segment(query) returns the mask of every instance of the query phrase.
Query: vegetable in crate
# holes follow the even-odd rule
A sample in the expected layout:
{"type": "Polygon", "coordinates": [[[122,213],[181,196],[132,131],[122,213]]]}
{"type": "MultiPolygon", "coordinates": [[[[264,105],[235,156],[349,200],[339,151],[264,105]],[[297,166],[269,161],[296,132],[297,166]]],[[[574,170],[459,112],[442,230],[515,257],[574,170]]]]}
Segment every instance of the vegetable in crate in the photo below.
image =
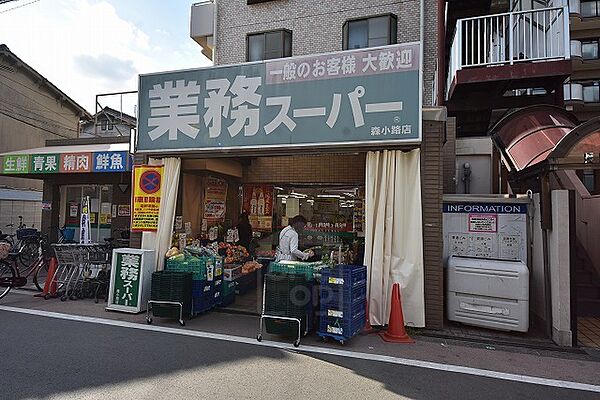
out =
{"type": "Polygon", "coordinates": [[[179,250],[177,247],[173,246],[167,251],[166,256],[168,258],[175,256],[179,254],[179,250]]]}

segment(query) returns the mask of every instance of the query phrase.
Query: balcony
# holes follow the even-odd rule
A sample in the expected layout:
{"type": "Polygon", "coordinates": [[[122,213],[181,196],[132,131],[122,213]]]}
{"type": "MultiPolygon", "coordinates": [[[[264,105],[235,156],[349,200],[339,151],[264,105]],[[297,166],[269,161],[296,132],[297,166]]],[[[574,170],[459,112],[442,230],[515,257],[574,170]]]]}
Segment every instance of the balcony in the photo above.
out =
{"type": "Polygon", "coordinates": [[[568,6],[514,12],[460,19],[457,22],[450,52],[447,86],[447,98],[450,99],[457,86],[462,84],[477,83],[493,80],[500,81],[512,81],[520,79],[528,79],[533,85],[536,78],[544,78],[549,76],[568,75],[570,71],[570,63],[566,62],[570,57],[569,14],[568,6]]]}
{"type": "Polygon", "coordinates": [[[216,13],[216,5],[214,0],[207,0],[192,4],[191,8],[190,27],[190,37],[202,47],[202,53],[210,59],[213,60],[214,38],[215,34],[214,30],[216,13]]]}
{"type": "Polygon", "coordinates": [[[579,40],[571,40],[570,43],[570,50],[571,58],[573,59],[577,59],[581,60],[582,58],[582,42],[579,40]]]}
{"type": "Polygon", "coordinates": [[[569,12],[570,16],[575,17],[580,17],[581,11],[581,4],[580,0],[569,0],[569,12]]]}
{"type": "Polygon", "coordinates": [[[565,104],[583,103],[584,99],[583,94],[583,88],[582,84],[578,83],[568,83],[563,85],[563,91],[565,104]]]}

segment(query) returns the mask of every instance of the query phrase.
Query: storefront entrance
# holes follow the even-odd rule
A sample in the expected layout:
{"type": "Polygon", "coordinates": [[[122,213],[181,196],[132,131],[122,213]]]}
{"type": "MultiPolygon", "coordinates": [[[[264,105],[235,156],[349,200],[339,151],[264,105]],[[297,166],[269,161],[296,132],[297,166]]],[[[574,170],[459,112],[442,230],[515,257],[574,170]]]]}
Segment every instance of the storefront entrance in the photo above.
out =
{"type": "Polygon", "coordinates": [[[287,226],[290,219],[302,214],[308,221],[305,231],[300,235],[299,246],[301,250],[311,249],[315,254],[309,261],[320,261],[328,263],[331,258],[340,263],[362,265],[364,253],[364,195],[365,153],[350,154],[222,159],[217,160],[183,159],[173,243],[178,245],[183,235],[188,244],[196,243],[207,244],[216,242],[233,250],[225,254],[224,265],[227,275],[239,268],[239,274],[235,271],[236,291],[235,301],[220,310],[259,314],[262,306],[262,283],[270,262],[274,260],[281,230],[287,226]],[[234,229],[239,228],[241,213],[247,213],[252,229],[251,240],[227,235],[234,229]],[[234,250],[242,245],[248,252],[234,250]]]}
{"type": "Polygon", "coordinates": [[[90,203],[91,241],[94,243],[102,243],[104,239],[111,237],[113,187],[110,185],[62,185],[60,188],[60,196],[61,202],[59,219],[61,227],[74,230],[74,237],[79,238],[81,203],[83,198],[89,197],[90,203]]]}

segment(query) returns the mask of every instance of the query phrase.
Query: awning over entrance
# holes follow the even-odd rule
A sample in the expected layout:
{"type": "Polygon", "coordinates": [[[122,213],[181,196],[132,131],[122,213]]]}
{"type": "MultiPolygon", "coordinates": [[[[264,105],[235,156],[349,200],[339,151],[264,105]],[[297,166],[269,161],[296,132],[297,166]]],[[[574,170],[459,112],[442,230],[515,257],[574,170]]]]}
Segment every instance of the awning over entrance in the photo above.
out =
{"type": "Polygon", "coordinates": [[[44,175],[71,173],[116,173],[130,171],[133,163],[129,142],[119,143],[94,143],[67,145],[48,146],[9,152],[0,154],[0,175],[6,175],[39,179],[44,175]]]}
{"type": "Polygon", "coordinates": [[[517,172],[544,161],[556,147],[578,124],[578,120],[564,109],[552,106],[533,106],[523,108],[510,113],[501,119],[490,131],[493,140],[503,157],[509,172],[517,172]]]}

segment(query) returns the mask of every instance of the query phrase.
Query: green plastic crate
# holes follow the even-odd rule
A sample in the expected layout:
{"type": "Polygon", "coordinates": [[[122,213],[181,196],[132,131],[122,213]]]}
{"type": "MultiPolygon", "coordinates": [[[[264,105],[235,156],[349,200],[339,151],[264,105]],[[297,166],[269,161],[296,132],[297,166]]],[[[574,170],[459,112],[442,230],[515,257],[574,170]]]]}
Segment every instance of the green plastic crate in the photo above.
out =
{"type": "Polygon", "coordinates": [[[279,262],[272,262],[269,266],[269,272],[274,273],[280,273],[298,275],[303,275],[307,280],[311,280],[315,278],[315,273],[318,273],[323,266],[323,264],[319,262],[315,262],[311,263],[295,261],[281,261],[279,262]]]}
{"type": "Polygon", "coordinates": [[[222,284],[222,296],[225,297],[231,294],[235,294],[236,286],[236,281],[223,281],[222,284]]]}

